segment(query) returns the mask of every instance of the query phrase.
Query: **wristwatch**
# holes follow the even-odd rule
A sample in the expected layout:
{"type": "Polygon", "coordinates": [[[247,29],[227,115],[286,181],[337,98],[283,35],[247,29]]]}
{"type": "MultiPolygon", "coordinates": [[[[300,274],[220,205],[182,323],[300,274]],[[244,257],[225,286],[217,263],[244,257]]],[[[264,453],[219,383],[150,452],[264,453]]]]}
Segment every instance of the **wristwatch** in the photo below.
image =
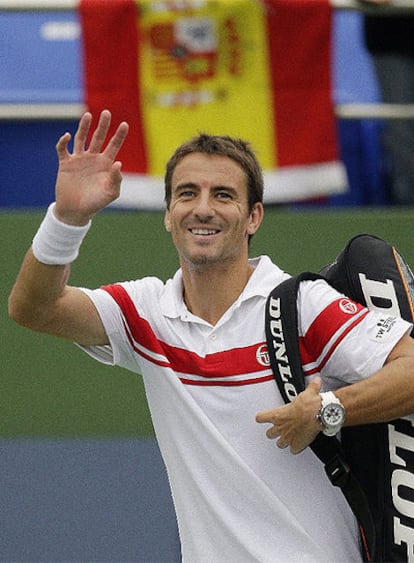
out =
{"type": "Polygon", "coordinates": [[[333,392],[320,393],[322,403],[317,418],[320,423],[324,428],[322,433],[328,436],[334,436],[341,428],[345,421],[346,413],[343,405],[333,392]]]}

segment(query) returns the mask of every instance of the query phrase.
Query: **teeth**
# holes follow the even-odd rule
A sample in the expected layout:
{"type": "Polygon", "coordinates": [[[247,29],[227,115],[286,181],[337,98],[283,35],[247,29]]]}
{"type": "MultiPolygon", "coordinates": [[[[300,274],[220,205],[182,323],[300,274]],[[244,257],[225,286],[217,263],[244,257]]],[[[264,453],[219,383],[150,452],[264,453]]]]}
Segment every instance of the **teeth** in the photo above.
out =
{"type": "Polygon", "coordinates": [[[212,229],[191,229],[191,231],[193,234],[200,235],[207,235],[216,234],[217,232],[216,230],[212,229]]]}

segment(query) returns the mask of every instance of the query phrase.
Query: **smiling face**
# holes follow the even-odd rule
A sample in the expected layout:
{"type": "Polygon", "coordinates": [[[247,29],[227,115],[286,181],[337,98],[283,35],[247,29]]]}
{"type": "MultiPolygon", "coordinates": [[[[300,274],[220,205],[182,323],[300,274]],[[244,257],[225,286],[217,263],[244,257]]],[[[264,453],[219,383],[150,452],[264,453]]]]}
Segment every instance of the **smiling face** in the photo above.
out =
{"type": "Polygon", "coordinates": [[[224,266],[230,263],[248,259],[248,236],[254,234],[261,223],[263,212],[262,203],[256,203],[250,212],[248,202],[247,177],[241,166],[230,158],[224,156],[208,155],[201,153],[193,153],[184,157],[177,165],[172,176],[171,189],[171,200],[165,216],[165,226],[172,235],[174,243],[178,251],[182,265],[197,267],[215,264],[224,266]]]}

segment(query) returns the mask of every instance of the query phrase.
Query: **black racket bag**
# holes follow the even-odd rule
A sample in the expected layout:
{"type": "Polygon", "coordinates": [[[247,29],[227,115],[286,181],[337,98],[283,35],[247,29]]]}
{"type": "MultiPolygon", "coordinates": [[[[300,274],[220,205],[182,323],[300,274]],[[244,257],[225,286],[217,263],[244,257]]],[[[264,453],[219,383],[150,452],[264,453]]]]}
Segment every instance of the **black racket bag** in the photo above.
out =
{"type": "MultiPolygon", "coordinates": [[[[365,560],[384,562],[414,562],[414,415],[387,423],[342,428],[341,441],[334,437],[328,437],[321,433],[310,446],[323,463],[327,474],[333,485],[341,488],[359,523],[361,534],[362,553],[365,560]]],[[[285,402],[292,401],[305,387],[298,345],[297,316],[297,291],[302,280],[324,278],[340,292],[371,309],[377,309],[389,316],[400,316],[413,323],[414,318],[414,277],[407,263],[393,246],[378,237],[364,234],[352,238],[334,262],[324,267],[319,274],[305,272],[286,281],[276,287],[269,296],[266,309],[266,333],[270,359],[275,378],[285,402]],[[281,327],[282,342],[271,329],[276,316],[281,327]],[[281,344],[286,353],[280,354],[281,344]]]]}

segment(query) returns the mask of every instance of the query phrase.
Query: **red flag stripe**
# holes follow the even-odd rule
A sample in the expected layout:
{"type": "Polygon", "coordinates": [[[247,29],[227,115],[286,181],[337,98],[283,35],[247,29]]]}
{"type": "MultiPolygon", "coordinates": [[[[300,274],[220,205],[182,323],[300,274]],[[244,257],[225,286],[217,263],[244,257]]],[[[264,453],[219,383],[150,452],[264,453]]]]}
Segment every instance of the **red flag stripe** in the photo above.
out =
{"type": "Polygon", "coordinates": [[[131,129],[118,157],[122,162],[124,171],[143,173],[147,172],[147,159],[144,127],[141,117],[141,96],[139,84],[139,68],[140,63],[139,48],[139,37],[137,5],[133,0],[119,0],[115,2],[98,0],[81,0],[79,10],[83,36],[84,60],[84,71],[87,108],[96,116],[104,109],[109,109],[113,117],[110,135],[121,121],[127,121],[131,129]]]}
{"type": "Polygon", "coordinates": [[[328,0],[264,0],[267,13],[267,28],[271,65],[272,94],[275,114],[275,137],[277,141],[277,164],[281,167],[285,166],[338,160],[334,111],[331,96],[331,49],[332,9],[328,0]]]}

